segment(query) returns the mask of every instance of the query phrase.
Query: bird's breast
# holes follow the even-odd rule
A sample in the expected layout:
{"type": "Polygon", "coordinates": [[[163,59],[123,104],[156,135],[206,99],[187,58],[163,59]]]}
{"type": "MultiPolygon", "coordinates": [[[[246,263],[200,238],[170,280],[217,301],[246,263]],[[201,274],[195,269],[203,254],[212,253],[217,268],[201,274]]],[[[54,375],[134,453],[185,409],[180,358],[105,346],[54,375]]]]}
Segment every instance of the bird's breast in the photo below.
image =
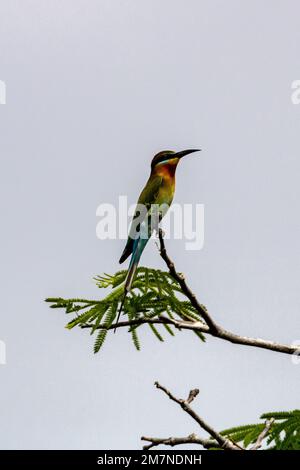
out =
{"type": "Polygon", "coordinates": [[[171,178],[167,176],[165,176],[164,178],[163,176],[163,181],[158,194],[158,201],[156,201],[160,204],[164,204],[171,205],[174,196],[175,188],[175,178],[173,177],[171,178]]]}

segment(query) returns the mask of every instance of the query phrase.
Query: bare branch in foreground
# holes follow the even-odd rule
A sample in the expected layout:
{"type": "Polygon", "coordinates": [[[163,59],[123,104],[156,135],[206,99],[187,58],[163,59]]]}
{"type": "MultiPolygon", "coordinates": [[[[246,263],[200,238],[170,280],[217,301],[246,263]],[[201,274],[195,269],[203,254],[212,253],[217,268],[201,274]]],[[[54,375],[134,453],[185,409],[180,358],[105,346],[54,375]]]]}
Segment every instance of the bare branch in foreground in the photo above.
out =
{"type": "Polygon", "coordinates": [[[142,440],[150,442],[151,443],[143,446],[144,451],[159,445],[164,445],[173,447],[178,445],[189,444],[200,444],[203,448],[208,449],[213,448],[211,447],[217,448],[219,447],[216,441],[208,439],[203,439],[199,437],[195,434],[191,434],[186,437],[179,437],[159,438],[142,436],[141,439],[142,440]]]}
{"type": "Polygon", "coordinates": [[[192,403],[192,401],[196,398],[199,393],[199,389],[195,388],[197,389],[192,389],[189,393],[189,395],[186,401],[187,401],[188,404],[192,403]]]}
{"type": "MultiPolygon", "coordinates": [[[[174,396],[168,389],[161,385],[157,382],[155,382],[155,387],[163,391],[169,398],[180,406],[186,413],[192,417],[203,430],[205,430],[216,443],[218,448],[218,446],[226,450],[240,450],[240,447],[219,433],[201,418],[193,409],[189,404],[187,400],[180,399],[174,396]]],[[[190,438],[190,443],[195,443],[196,436],[192,435],[194,437],[189,436],[190,438]]],[[[199,443],[207,443],[212,441],[203,440],[197,437],[199,443]]],[[[193,395],[195,399],[195,391],[192,390],[189,394],[189,398],[193,395]]],[[[171,437],[168,442],[172,442],[173,445],[177,445],[174,442],[171,437]]],[[[151,447],[159,444],[155,444],[152,439],[152,443],[151,447]]],[[[149,440],[149,438],[146,439],[149,440]]]]}
{"type": "MultiPolygon", "coordinates": [[[[206,449],[217,448],[215,449],[234,450],[247,450],[231,440],[222,435],[202,419],[189,405],[199,393],[198,389],[191,390],[187,400],[185,400],[175,397],[168,389],[157,382],[155,382],[155,386],[166,394],[170,399],[176,403],[190,416],[196,421],[199,426],[209,434],[210,438],[206,439],[200,437],[193,433],[185,437],[174,437],[162,438],[142,436],[141,440],[149,442],[149,444],[144,445],[142,449],[147,450],[159,445],[164,445],[173,447],[178,445],[187,444],[198,444],[206,449]]],[[[259,435],[254,445],[249,450],[258,450],[262,445],[263,441],[268,434],[274,421],[273,418],[265,422],[265,427],[259,435]]]]}

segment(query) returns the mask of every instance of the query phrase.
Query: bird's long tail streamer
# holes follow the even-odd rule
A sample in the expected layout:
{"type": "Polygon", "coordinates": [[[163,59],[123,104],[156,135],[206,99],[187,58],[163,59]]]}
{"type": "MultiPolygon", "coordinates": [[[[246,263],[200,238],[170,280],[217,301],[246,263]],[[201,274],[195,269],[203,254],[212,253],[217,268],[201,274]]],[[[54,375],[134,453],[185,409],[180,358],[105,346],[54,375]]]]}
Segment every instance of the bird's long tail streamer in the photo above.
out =
{"type": "Polygon", "coordinates": [[[134,240],[133,250],[132,251],[132,256],[130,262],[128,271],[126,277],[124,291],[124,296],[121,303],[118,314],[117,320],[115,326],[114,333],[116,330],[126,297],[130,291],[141,256],[145,247],[149,240],[151,236],[150,227],[146,219],[140,226],[140,236],[134,240]]]}
{"type": "Polygon", "coordinates": [[[132,256],[130,264],[125,281],[124,294],[118,313],[118,315],[114,330],[115,334],[116,330],[120,317],[124,304],[126,298],[131,289],[131,287],[138,264],[139,259],[135,261],[134,259],[135,255],[135,252],[132,256]]]}

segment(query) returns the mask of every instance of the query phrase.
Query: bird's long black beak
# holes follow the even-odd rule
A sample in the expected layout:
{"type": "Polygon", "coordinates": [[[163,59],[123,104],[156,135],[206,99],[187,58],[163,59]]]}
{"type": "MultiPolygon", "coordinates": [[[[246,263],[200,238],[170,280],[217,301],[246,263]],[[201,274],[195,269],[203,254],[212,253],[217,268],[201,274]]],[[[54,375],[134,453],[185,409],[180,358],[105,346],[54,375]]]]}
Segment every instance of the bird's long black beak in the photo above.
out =
{"type": "Polygon", "coordinates": [[[174,157],[179,159],[189,154],[196,152],[201,151],[200,149],[189,149],[185,150],[178,152],[174,155],[174,157]]]}

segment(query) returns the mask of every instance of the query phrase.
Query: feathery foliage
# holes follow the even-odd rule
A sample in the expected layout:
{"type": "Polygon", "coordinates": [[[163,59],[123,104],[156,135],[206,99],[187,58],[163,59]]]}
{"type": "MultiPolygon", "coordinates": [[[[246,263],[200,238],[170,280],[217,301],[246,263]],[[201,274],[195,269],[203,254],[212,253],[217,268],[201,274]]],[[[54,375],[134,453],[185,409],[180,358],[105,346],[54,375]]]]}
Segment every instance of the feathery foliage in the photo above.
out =
{"type": "MultiPolygon", "coordinates": [[[[123,307],[123,315],[127,316],[126,321],[157,319],[163,314],[172,319],[195,321],[201,321],[200,315],[183,294],[179,285],[168,272],[143,267],[139,267],[130,293],[126,298],[123,307]]],[[[110,289],[109,293],[101,300],[90,300],[79,298],[64,299],[60,298],[47,298],[46,302],[50,303],[52,308],[63,308],[66,314],[74,313],[75,317],[67,323],[66,328],[71,329],[75,327],[89,328],[91,334],[97,333],[94,349],[95,354],[100,350],[117,316],[124,294],[124,284],[127,272],[125,269],[113,275],[105,274],[94,278],[98,287],[102,289],[110,289]]],[[[166,324],[159,326],[148,323],[148,326],[159,341],[165,341],[159,329],[164,329],[169,335],[174,336],[175,329],[170,325],[166,324]]],[[[139,350],[140,344],[137,332],[145,323],[132,325],[129,329],[134,346],[139,350]]],[[[204,335],[200,331],[195,332],[196,336],[204,342],[204,335]]],[[[120,321],[125,321],[121,316],[120,321]]]]}
{"type": "Polygon", "coordinates": [[[266,420],[274,419],[274,421],[269,432],[265,438],[263,444],[264,448],[270,450],[300,450],[300,410],[292,410],[294,411],[272,412],[263,414],[260,418],[264,420],[262,423],[245,425],[236,427],[222,431],[221,434],[232,440],[234,443],[239,443],[246,448],[255,443],[258,437],[265,427],[265,419],[266,420]]]}

